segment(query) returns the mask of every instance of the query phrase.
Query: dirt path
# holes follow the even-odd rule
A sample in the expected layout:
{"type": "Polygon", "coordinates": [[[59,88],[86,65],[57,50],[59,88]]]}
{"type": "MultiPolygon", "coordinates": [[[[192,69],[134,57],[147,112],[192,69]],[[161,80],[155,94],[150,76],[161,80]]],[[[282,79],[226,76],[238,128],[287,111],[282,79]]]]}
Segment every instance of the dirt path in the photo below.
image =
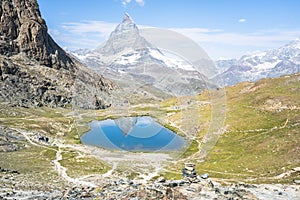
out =
{"type": "Polygon", "coordinates": [[[159,175],[159,173],[162,169],[162,167],[160,166],[156,166],[154,171],[148,174],[140,174],[138,178],[141,178],[140,183],[146,184],[146,183],[155,177],[159,175]]]}
{"type": "Polygon", "coordinates": [[[56,152],[55,159],[51,161],[54,165],[55,171],[66,181],[75,185],[80,185],[90,187],[96,187],[95,182],[102,180],[106,180],[109,178],[117,178],[113,176],[119,165],[119,164],[126,165],[128,170],[136,171],[138,173],[142,174],[142,177],[143,182],[146,182],[155,176],[157,176],[162,167],[164,163],[172,158],[167,154],[161,153],[146,153],[148,154],[139,153],[111,151],[95,147],[88,146],[76,144],[66,144],[59,140],[54,140],[52,144],[59,148],[54,148],[45,143],[46,144],[41,143],[34,138],[35,134],[25,131],[17,129],[12,129],[23,135],[26,140],[32,145],[37,146],[41,148],[48,149],[56,152]],[[92,174],[84,176],[77,178],[73,178],[69,176],[67,172],[68,170],[66,167],[62,166],[60,161],[63,159],[62,153],[64,149],[70,149],[76,151],[78,154],[77,158],[83,157],[85,155],[91,155],[98,159],[104,161],[105,163],[112,164],[112,168],[104,174],[92,174]]]}
{"type": "Polygon", "coordinates": [[[63,160],[62,159],[61,148],[59,148],[56,152],[56,159],[52,161],[54,163],[56,171],[57,171],[59,175],[67,181],[76,185],[82,185],[90,187],[96,187],[96,185],[90,182],[84,181],[80,179],[82,178],[76,178],[76,179],[69,176],[68,176],[67,172],[67,168],[63,167],[60,163],[59,161],[63,160]]]}
{"type": "Polygon", "coordinates": [[[114,161],[112,169],[108,171],[104,174],[102,174],[103,179],[104,178],[107,177],[111,177],[111,176],[116,169],[118,165],[118,164],[119,163],[115,162],[114,161]]]}
{"type": "Polygon", "coordinates": [[[286,176],[291,176],[291,174],[295,173],[300,172],[300,167],[295,167],[297,168],[294,168],[286,172],[274,177],[276,179],[281,179],[285,177],[286,176]]]}
{"type": "Polygon", "coordinates": [[[41,147],[43,148],[52,149],[48,147],[34,142],[32,140],[28,135],[28,132],[27,132],[20,130],[19,130],[15,128],[10,128],[10,129],[15,131],[19,133],[24,136],[27,141],[31,144],[35,146],[41,147]]]}
{"type": "Polygon", "coordinates": [[[58,148],[58,150],[49,147],[35,142],[31,139],[29,135],[31,133],[13,128],[10,128],[13,130],[23,135],[26,140],[32,145],[40,147],[45,149],[49,149],[55,151],[56,151],[56,157],[53,161],[52,159],[52,163],[54,163],[55,168],[57,172],[61,177],[67,181],[76,185],[81,185],[91,187],[96,187],[96,185],[90,182],[84,181],[80,179],[82,178],[73,178],[67,175],[67,168],[64,167],[58,162],[62,160],[61,147],[58,148]]]}

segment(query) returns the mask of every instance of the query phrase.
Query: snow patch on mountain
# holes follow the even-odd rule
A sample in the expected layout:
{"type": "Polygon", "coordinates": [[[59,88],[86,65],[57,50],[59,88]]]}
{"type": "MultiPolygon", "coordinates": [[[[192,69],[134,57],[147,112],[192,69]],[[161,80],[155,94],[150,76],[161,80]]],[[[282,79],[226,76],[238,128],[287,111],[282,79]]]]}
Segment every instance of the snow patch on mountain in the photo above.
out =
{"type": "Polygon", "coordinates": [[[278,60],[274,62],[266,62],[258,64],[254,66],[253,67],[253,72],[254,70],[258,72],[261,71],[271,69],[275,67],[280,61],[281,60],[278,60]]]}
{"type": "Polygon", "coordinates": [[[89,55],[90,54],[81,55],[75,52],[74,52],[71,54],[80,60],[85,60],[89,55]]]}
{"type": "Polygon", "coordinates": [[[176,55],[172,55],[172,57],[167,57],[163,54],[157,50],[153,49],[150,50],[150,55],[154,58],[161,61],[162,62],[167,66],[173,68],[177,68],[189,71],[196,71],[194,67],[186,61],[177,57],[174,56],[176,55]]]}
{"type": "Polygon", "coordinates": [[[243,56],[238,60],[221,60],[216,62],[217,67],[219,68],[221,73],[214,78],[222,79],[225,85],[232,85],[244,81],[256,81],[263,78],[272,78],[284,75],[290,74],[299,73],[300,69],[300,40],[297,39],[279,48],[266,51],[243,56]]]}
{"type": "Polygon", "coordinates": [[[136,51],[133,52],[129,54],[123,55],[115,60],[114,63],[122,65],[133,65],[137,63],[138,63],[138,61],[141,57],[140,53],[136,51]]]}

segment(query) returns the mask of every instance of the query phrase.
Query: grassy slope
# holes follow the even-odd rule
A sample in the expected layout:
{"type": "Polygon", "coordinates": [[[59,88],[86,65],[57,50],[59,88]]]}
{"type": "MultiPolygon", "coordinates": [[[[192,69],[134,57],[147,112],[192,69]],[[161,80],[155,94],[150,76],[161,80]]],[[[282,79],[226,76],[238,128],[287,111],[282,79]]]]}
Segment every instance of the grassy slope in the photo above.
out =
{"type": "MultiPolygon", "coordinates": [[[[167,177],[176,177],[180,178],[180,169],[184,166],[184,162],[192,162],[197,163],[196,167],[199,173],[209,173],[214,177],[235,181],[276,183],[279,182],[291,183],[295,179],[300,179],[299,173],[293,173],[289,176],[278,179],[273,177],[300,166],[300,115],[300,80],[300,74],[292,76],[282,77],[274,79],[264,79],[256,83],[243,83],[230,87],[226,87],[226,97],[224,100],[222,91],[205,91],[196,97],[189,97],[189,102],[197,101],[195,103],[191,103],[187,108],[181,109],[168,116],[163,116],[167,120],[186,130],[186,134],[192,134],[188,127],[196,127],[192,124],[188,124],[191,119],[197,119],[199,124],[198,131],[193,141],[189,147],[181,156],[181,160],[175,164],[169,166],[168,170],[161,174],[167,177]],[[219,136],[210,133],[216,132],[219,127],[226,127],[226,132],[219,136]],[[208,136],[210,138],[218,138],[217,143],[211,142],[203,143],[203,139],[208,136]],[[208,152],[207,156],[203,160],[201,156],[202,152],[208,152]],[[195,140],[200,144],[199,149],[195,144],[195,140]],[[184,115],[189,120],[183,120],[184,115]]],[[[162,107],[168,109],[179,106],[182,99],[174,98],[162,102],[162,107]]]]}
{"type": "MultiPolygon", "coordinates": [[[[82,117],[82,121],[78,125],[75,116],[68,116],[68,113],[73,112],[75,110],[55,108],[57,109],[47,108],[29,108],[13,107],[3,104],[0,107],[0,125],[17,128],[23,130],[28,130],[50,137],[51,142],[56,139],[72,144],[81,142],[79,141],[80,136],[89,129],[88,122],[93,119],[85,116],[82,117]],[[85,126],[79,126],[84,122],[85,126]]],[[[16,170],[20,172],[20,179],[31,180],[28,182],[35,183],[31,186],[39,185],[42,187],[54,181],[53,187],[62,187],[54,180],[59,180],[57,172],[54,170],[52,162],[55,158],[56,152],[54,146],[52,151],[44,148],[34,146],[24,141],[20,141],[23,147],[21,150],[13,152],[0,152],[0,167],[12,170],[16,170]]],[[[106,172],[111,168],[101,161],[89,156],[85,155],[79,158],[76,153],[70,150],[64,149],[61,164],[68,169],[67,174],[72,177],[83,176],[89,174],[101,174],[106,172]]],[[[85,111],[82,113],[78,113],[79,116],[85,114],[89,111],[85,111]]]]}
{"type": "Polygon", "coordinates": [[[299,114],[300,102],[300,75],[296,75],[291,77],[283,77],[275,79],[265,79],[255,83],[242,83],[235,86],[226,88],[227,98],[227,109],[225,125],[228,126],[227,132],[221,136],[217,143],[202,163],[198,163],[197,167],[198,171],[211,173],[214,177],[238,179],[251,182],[291,182],[296,178],[300,179],[299,174],[293,174],[289,177],[285,177],[281,179],[274,179],[273,177],[279,174],[300,166],[300,124],[299,126],[300,118],[299,114]]]}
{"type": "MultiPolygon", "coordinates": [[[[50,149],[44,149],[39,147],[33,146],[28,146],[18,151],[8,152],[0,152],[0,167],[11,170],[17,170],[20,174],[14,176],[15,187],[19,189],[31,189],[33,188],[41,190],[63,188],[65,185],[61,178],[59,176],[54,169],[51,161],[55,159],[55,151],[50,149]]],[[[0,183],[3,187],[7,186],[5,182],[0,179],[0,183]]],[[[7,175],[4,173],[0,173],[0,177],[4,177],[7,175]]]]}
{"type": "Polygon", "coordinates": [[[61,165],[67,168],[67,173],[70,177],[77,178],[88,175],[93,174],[103,174],[107,172],[110,168],[110,167],[103,162],[93,157],[85,155],[81,157],[79,153],[78,155],[78,152],[70,150],[71,149],[63,149],[62,158],[61,162],[60,160],[61,165]]]}

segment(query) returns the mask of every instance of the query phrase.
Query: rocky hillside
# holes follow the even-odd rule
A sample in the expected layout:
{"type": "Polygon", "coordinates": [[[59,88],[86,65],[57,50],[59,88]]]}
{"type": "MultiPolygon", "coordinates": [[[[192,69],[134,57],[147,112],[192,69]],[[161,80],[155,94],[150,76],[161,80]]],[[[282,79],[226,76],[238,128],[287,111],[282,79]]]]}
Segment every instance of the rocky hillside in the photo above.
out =
{"type": "Polygon", "coordinates": [[[114,87],[112,83],[101,76],[95,74],[87,69],[81,64],[70,56],[62,49],[58,46],[48,33],[46,24],[40,13],[38,4],[36,0],[30,0],[26,1],[20,0],[0,0],[0,17],[1,21],[0,32],[0,102],[10,102],[12,105],[29,107],[34,106],[67,107],[75,105],[81,108],[104,108],[109,105],[106,101],[108,94],[114,87]]]}
{"type": "Polygon", "coordinates": [[[217,77],[223,81],[225,85],[233,85],[240,82],[245,81],[255,81],[259,80],[263,78],[274,78],[283,75],[298,73],[300,70],[300,40],[297,39],[279,48],[266,51],[243,56],[238,60],[233,59],[231,60],[221,60],[216,63],[220,72],[222,72],[217,77]]]}

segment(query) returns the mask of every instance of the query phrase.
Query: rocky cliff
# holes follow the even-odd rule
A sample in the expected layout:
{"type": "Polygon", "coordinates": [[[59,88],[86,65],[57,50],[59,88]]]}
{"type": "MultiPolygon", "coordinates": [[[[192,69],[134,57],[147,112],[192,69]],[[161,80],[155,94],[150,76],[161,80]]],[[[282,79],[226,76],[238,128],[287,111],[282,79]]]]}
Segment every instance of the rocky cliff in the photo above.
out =
{"type": "Polygon", "coordinates": [[[104,108],[108,106],[107,100],[110,91],[114,89],[114,85],[109,81],[85,68],[83,65],[68,55],[63,49],[58,46],[48,33],[46,24],[40,13],[38,4],[36,0],[0,0],[0,19],[1,23],[0,28],[0,101],[9,103],[19,106],[37,106],[66,107],[75,105],[81,108],[104,108]]]}

